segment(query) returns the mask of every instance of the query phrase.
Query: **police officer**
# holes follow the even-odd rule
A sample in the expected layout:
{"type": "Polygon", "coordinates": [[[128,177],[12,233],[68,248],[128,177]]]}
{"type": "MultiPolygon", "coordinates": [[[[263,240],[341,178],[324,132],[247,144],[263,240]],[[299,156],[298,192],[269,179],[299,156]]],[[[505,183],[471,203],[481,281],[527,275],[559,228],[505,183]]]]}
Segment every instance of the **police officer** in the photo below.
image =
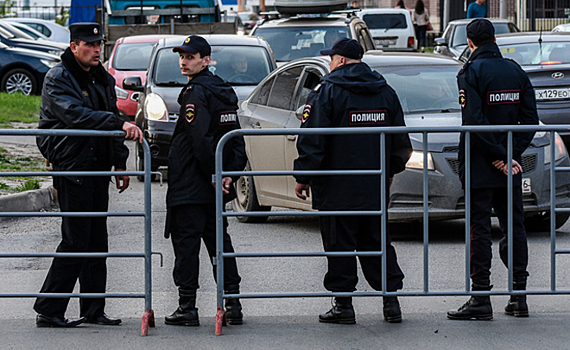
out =
{"type": "MultiPolygon", "coordinates": [[[[330,49],[321,51],[321,55],[330,55],[330,73],[324,77],[309,95],[303,112],[302,128],[338,127],[376,127],[405,126],[402,109],[396,94],[383,77],[361,61],[364,52],[362,46],[353,39],[341,38],[330,49]]],[[[300,135],[297,144],[299,156],[294,162],[294,170],[369,169],[380,169],[380,138],[378,134],[357,135],[300,135]]],[[[311,188],[313,196],[313,208],[326,211],[337,210],[380,210],[380,195],[389,196],[388,192],[380,194],[380,175],[304,176],[296,175],[296,195],[302,199],[306,199],[311,188]]],[[[380,216],[320,216],[320,226],[325,251],[381,251],[380,216]]],[[[352,292],[357,289],[356,257],[328,257],[328,271],[324,279],[324,287],[331,292],[352,292]]],[[[411,153],[411,145],[407,134],[386,134],[386,173],[390,182],[395,173],[402,172],[411,153]]],[[[356,321],[351,297],[336,297],[334,308],[318,317],[320,322],[350,324],[356,321]]],[[[403,273],[398,265],[395,250],[387,233],[387,291],[392,292],[402,288],[403,273]]],[[[382,290],[381,256],[359,258],[365,277],[374,290],[382,290]]],[[[384,297],[384,318],[389,322],[401,322],[401,311],[397,297],[384,297]]]]}
{"type": "MultiPolygon", "coordinates": [[[[70,26],[70,45],[61,57],[62,61],[48,72],[44,81],[39,125],[39,129],[71,129],[126,130],[126,138],[142,142],[142,131],[134,125],[121,120],[116,106],[115,81],[99,62],[103,37],[99,23],[75,23],[70,26]]],[[[129,153],[123,138],[54,136],[42,136],[37,138],[38,147],[42,153],[53,165],[55,171],[109,171],[113,166],[117,171],[126,170],[126,163],[129,153]]],[[[106,288],[106,258],[54,258],[40,293],[71,293],[78,279],[81,293],[104,293],[106,288]]],[[[58,200],[62,212],[104,212],[108,211],[109,187],[109,177],[103,176],[58,176],[53,178],[54,187],[58,192],[58,200]]],[[[122,320],[108,317],[104,312],[105,298],[80,298],[80,309],[81,319],[71,321],[64,317],[70,298],[51,298],[39,297],[34,304],[34,310],[38,313],[35,324],[39,327],[73,327],[83,322],[117,326],[122,320]]],[[[108,252],[108,237],[105,217],[62,217],[62,240],[56,252],[108,252]]],[[[129,185],[129,176],[116,176],[116,188],[122,193],[129,185]]]]}
{"type": "MultiPolygon", "coordinates": [[[[507,239],[507,184],[508,162],[512,160],[513,184],[513,290],[526,290],[528,253],[525,228],[521,184],[521,156],[532,140],[535,132],[513,133],[513,159],[507,159],[507,133],[472,133],[470,141],[471,169],[471,189],[471,205],[471,278],[473,291],[491,291],[490,272],[492,253],[491,220],[492,208],[497,215],[504,236],[499,244],[500,257],[504,264],[508,266],[507,250],[508,246],[507,239]]],[[[495,41],[493,25],[487,19],[475,19],[467,25],[468,44],[472,52],[471,56],[458,75],[459,99],[462,109],[462,125],[538,125],[538,120],[534,90],[525,72],[513,61],[503,58],[495,41]]],[[[447,316],[451,319],[468,319],[491,320],[493,315],[489,296],[472,296],[469,301],[457,310],[450,310],[447,316]]],[[[505,314],[519,317],[528,317],[528,309],[525,295],[512,295],[505,309],[505,314]]],[[[460,177],[465,188],[465,135],[462,133],[459,147],[460,177]]]]}
{"type": "MultiPolygon", "coordinates": [[[[169,154],[166,235],[171,237],[175,255],[175,264],[173,273],[174,281],[179,290],[179,307],[174,313],[166,317],[165,323],[171,325],[199,326],[198,312],[195,306],[198,283],[200,240],[203,239],[211,260],[216,256],[215,188],[212,184],[212,176],[215,171],[215,150],[220,138],[228,132],[240,128],[237,118],[237,97],[231,86],[217,76],[213,75],[207,68],[211,60],[211,47],[205,39],[199,36],[192,35],[185,39],[182,45],[174,48],[173,52],[178,52],[181,73],[188,78],[188,83],[182,90],[179,96],[180,111],[173,135],[169,154]]],[[[242,136],[229,140],[226,144],[223,153],[223,170],[244,170],[246,162],[244,142],[242,136]]],[[[239,294],[239,284],[241,279],[238,273],[235,258],[227,258],[224,262],[224,281],[226,294],[239,294]]],[[[230,299],[226,301],[226,318],[230,324],[241,324],[243,318],[241,305],[238,299],[230,299]]],[[[230,184],[237,179],[225,177],[222,182],[225,203],[236,197],[235,188],[230,184]]],[[[234,252],[230,237],[227,232],[228,219],[224,218],[224,252],[234,252]]]]}

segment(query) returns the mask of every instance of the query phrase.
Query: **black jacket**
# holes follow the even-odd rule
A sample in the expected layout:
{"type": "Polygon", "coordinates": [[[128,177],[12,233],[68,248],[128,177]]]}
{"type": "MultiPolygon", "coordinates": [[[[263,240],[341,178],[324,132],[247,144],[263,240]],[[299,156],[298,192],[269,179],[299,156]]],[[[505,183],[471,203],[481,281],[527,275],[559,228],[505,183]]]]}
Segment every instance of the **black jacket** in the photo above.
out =
{"type": "MultiPolygon", "coordinates": [[[[518,64],[513,61],[502,58],[498,47],[494,42],[482,46],[475,50],[468,61],[458,74],[459,97],[462,108],[462,125],[537,125],[539,121],[536,108],[535,93],[528,77],[518,64]]],[[[493,160],[501,160],[507,163],[507,133],[471,133],[471,188],[494,188],[507,186],[507,177],[492,165],[493,160]]],[[[513,158],[520,163],[522,154],[529,145],[535,133],[513,133],[513,158]]],[[[462,133],[460,140],[459,158],[460,162],[460,178],[463,185],[465,181],[465,135],[462,133]]],[[[521,173],[513,177],[513,183],[516,187],[521,185],[521,173]]]]}
{"type": "MultiPolygon", "coordinates": [[[[212,74],[207,68],[198,74],[183,88],[178,100],[181,107],[173,136],[169,153],[167,207],[184,204],[198,204],[215,203],[215,189],[212,183],[212,176],[215,172],[215,151],[220,138],[228,132],[240,128],[239,122],[237,118],[237,97],[232,87],[220,78],[212,74]]],[[[244,169],[247,161],[243,136],[231,138],[227,143],[223,152],[223,171],[240,171],[244,169]]],[[[231,186],[229,195],[224,196],[224,201],[228,201],[236,197],[235,188],[231,186]]]]}
{"type": "MultiPolygon", "coordinates": [[[[42,101],[40,112],[39,129],[79,129],[102,130],[121,130],[124,122],[118,117],[118,110],[116,106],[115,80],[100,64],[87,72],[80,67],[69,47],[62,56],[62,62],[50,69],[45,78],[42,93],[42,101]]],[[[112,165],[117,169],[126,169],[126,163],[129,153],[122,137],[86,137],[56,136],[38,136],[36,141],[42,155],[52,163],[55,170],[110,170],[112,165]]],[[[73,178],[76,182],[81,183],[81,178],[73,178]]]]}
{"type": "MultiPolygon", "coordinates": [[[[301,128],[332,127],[374,127],[405,126],[401,105],[395,92],[380,74],[371,70],[364,62],[340,66],[324,77],[319,85],[309,94],[304,110],[301,128]]],[[[380,169],[380,134],[363,134],[361,135],[300,135],[297,144],[299,156],[294,163],[294,170],[311,170],[350,169],[355,170],[380,169]]],[[[310,184],[313,197],[313,208],[323,210],[370,210],[379,209],[380,199],[380,176],[327,175],[310,177],[296,175],[297,183],[310,184]]],[[[387,173],[390,177],[404,170],[412,150],[408,134],[386,134],[386,145],[387,173]]]]}

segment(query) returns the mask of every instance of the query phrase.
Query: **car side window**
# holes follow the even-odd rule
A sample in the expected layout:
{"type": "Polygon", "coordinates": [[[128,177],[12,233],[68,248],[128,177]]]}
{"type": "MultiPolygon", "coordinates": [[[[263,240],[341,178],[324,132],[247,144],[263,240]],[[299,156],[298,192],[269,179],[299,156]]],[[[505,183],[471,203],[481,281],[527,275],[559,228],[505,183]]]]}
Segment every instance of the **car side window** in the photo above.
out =
{"type": "Polygon", "coordinates": [[[295,108],[295,110],[302,106],[307,102],[307,98],[310,93],[315,87],[319,82],[322,76],[316,70],[308,67],[305,71],[305,79],[302,85],[299,90],[297,102],[295,108]]]}
{"type": "Polygon", "coordinates": [[[268,98],[272,87],[275,80],[275,78],[270,78],[272,79],[267,80],[258,90],[255,96],[251,99],[251,103],[254,104],[263,105],[267,105],[268,98]]]}
{"type": "Polygon", "coordinates": [[[296,85],[303,70],[303,67],[294,67],[284,71],[277,76],[269,97],[267,104],[268,106],[283,109],[290,109],[296,85]]]}

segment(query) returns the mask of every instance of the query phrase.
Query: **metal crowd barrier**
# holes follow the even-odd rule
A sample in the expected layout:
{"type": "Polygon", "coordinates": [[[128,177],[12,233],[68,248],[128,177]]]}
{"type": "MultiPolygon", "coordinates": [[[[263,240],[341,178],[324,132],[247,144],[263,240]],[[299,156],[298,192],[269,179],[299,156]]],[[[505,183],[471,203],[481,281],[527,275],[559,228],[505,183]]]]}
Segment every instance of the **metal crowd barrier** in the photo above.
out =
{"type": "MultiPolygon", "coordinates": [[[[152,252],[151,243],[151,173],[150,154],[149,144],[144,140],[142,145],[144,153],[144,171],[57,171],[35,172],[0,172],[0,177],[16,176],[111,176],[115,175],[136,176],[144,175],[144,212],[0,212],[0,217],[102,217],[106,216],[129,217],[144,217],[144,252],[136,253],[0,253],[0,258],[28,258],[32,257],[47,258],[51,257],[70,258],[82,257],[87,258],[117,257],[126,258],[145,258],[145,270],[144,293],[0,293],[0,298],[35,298],[39,297],[52,298],[70,297],[93,298],[145,298],[145,309],[142,317],[141,330],[141,335],[146,336],[148,332],[148,327],[155,327],[154,314],[152,307],[152,289],[151,260],[152,254],[160,254],[152,252]]],[[[95,137],[126,136],[124,131],[67,130],[8,129],[0,129],[0,135],[9,136],[72,136],[95,137]]]]}
{"type": "MultiPolygon", "coordinates": [[[[568,131],[568,126],[561,125],[517,126],[495,126],[417,127],[326,128],[298,129],[247,129],[235,130],[223,136],[216,149],[216,172],[212,179],[216,185],[216,215],[217,255],[215,261],[217,272],[217,307],[215,327],[215,335],[221,335],[225,322],[223,300],[234,298],[263,298],[357,296],[447,296],[470,295],[512,295],[521,294],[534,295],[557,294],[570,294],[570,290],[556,290],[556,254],[570,254],[570,250],[556,249],[555,213],[570,212],[570,208],[556,208],[555,171],[570,172],[570,167],[555,167],[555,131],[568,131]],[[386,192],[386,174],[381,170],[385,168],[385,134],[418,133],[423,135],[423,243],[424,247],[423,272],[423,291],[412,291],[386,292],[386,255],[381,251],[351,252],[285,252],[227,253],[223,252],[223,217],[240,216],[311,216],[340,215],[381,216],[381,237],[382,247],[386,247],[387,204],[385,195],[380,195],[380,211],[294,211],[234,212],[225,212],[221,185],[223,177],[248,175],[257,176],[324,175],[381,175],[381,194],[386,192]],[[550,214],[551,258],[551,290],[513,291],[513,243],[512,201],[508,201],[508,291],[470,291],[470,234],[471,206],[470,141],[471,133],[494,132],[504,132],[508,134],[507,158],[512,160],[513,148],[513,132],[531,132],[534,131],[550,132],[550,214]],[[428,134],[449,132],[456,133],[464,132],[466,137],[465,222],[465,291],[429,291],[429,248],[428,171],[427,166],[428,134]],[[223,272],[224,258],[229,257],[241,258],[264,257],[317,257],[320,256],[382,256],[382,291],[370,292],[325,292],[233,294],[224,294],[224,276],[223,272]],[[380,134],[380,170],[295,171],[291,170],[261,171],[223,171],[222,152],[227,141],[235,136],[302,135],[375,134],[380,134]]],[[[513,185],[512,178],[512,162],[508,163],[508,196],[512,198],[513,185]]]]}

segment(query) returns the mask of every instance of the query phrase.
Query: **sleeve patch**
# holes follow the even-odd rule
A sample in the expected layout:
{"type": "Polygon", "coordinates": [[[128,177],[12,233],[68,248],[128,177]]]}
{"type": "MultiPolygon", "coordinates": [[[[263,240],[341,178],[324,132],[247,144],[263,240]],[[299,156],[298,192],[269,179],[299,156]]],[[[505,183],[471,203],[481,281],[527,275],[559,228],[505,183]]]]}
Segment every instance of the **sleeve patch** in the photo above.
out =
{"type": "Polygon", "coordinates": [[[236,111],[222,111],[224,112],[220,112],[218,121],[220,126],[221,125],[232,125],[236,124],[237,119],[237,115],[236,111]]]}
{"type": "Polygon", "coordinates": [[[466,97],[465,90],[461,89],[459,92],[459,104],[460,104],[462,108],[464,108],[466,104],[466,97]]]}
{"type": "Polygon", "coordinates": [[[186,113],[185,116],[186,120],[188,123],[192,123],[194,121],[195,117],[195,105],[193,104],[187,104],[185,109],[186,113]]]}
{"type": "Polygon", "coordinates": [[[302,116],[302,120],[301,118],[302,123],[305,123],[308,119],[309,118],[312,107],[311,105],[307,104],[306,104],[303,110],[302,116]]]}

